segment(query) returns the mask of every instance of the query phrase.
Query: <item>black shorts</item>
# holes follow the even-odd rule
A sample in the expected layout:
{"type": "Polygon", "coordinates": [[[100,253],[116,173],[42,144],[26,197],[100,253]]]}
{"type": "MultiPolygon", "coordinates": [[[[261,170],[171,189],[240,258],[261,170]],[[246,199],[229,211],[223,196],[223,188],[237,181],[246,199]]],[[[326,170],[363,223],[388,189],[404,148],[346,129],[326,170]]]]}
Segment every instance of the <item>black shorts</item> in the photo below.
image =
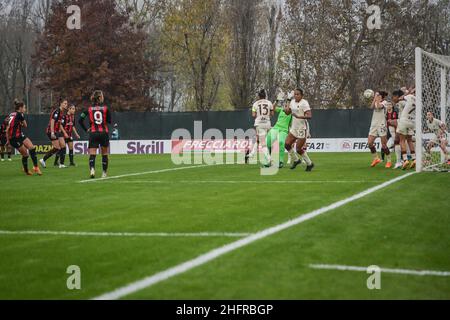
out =
{"type": "Polygon", "coordinates": [[[24,141],[27,138],[24,136],[17,137],[15,137],[10,139],[10,145],[14,148],[18,149],[22,146],[24,141]]]}
{"type": "Polygon", "coordinates": [[[56,134],[55,132],[56,139],[52,139],[51,134],[52,133],[47,133],[47,135],[50,140],[51,141],[55,141],[62,137],[63,137],[63,136],[62,132],[57,132],[56,134]]]}
{"type": "Polygon", "coordinates": [[[74,137],[68,137],[70,138],[66,138],[65,141],[66,143],[70,143],[74,141],[73,138],[74,137]]]}
{"type": "Polygon", "coordinates": [[[0,146],[6,146],[7,140],[6,136],[0,136],[0,146]]]}
{"type": "Polygon", "coordinates": [[[95,132],[89,134],[89,148],[109,147],[109,136],[107,133],[103,132],[95,132]]]}

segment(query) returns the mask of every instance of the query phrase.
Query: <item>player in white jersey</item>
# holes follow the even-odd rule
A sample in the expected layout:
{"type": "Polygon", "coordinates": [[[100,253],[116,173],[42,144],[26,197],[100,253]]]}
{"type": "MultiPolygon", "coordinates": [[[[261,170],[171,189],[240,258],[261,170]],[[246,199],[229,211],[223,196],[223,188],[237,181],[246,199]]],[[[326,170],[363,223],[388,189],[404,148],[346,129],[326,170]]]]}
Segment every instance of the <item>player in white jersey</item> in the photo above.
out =
{"type": "Polygon", "coordinates": [[[415,124],[415,116],[416,118],[415,110],[416,106],[414,93],[416,92],[413,88],[407,95],[403,97],[406,103],[404,108],[401,114],[399,119],[396,133],[400,138],[401,153],[403,161],[402,169],[404,170],[408,168],[414,168],[416,164],[415,146],[412,138],[414,134],[415,124]],[[411,154],[412,159],[411,162],[408,160],[407,153],[407,144],[408,144],[411,154]]]}
{"type": "Polygon", "coordinates": [[[295,169],[301,162],[300,157],[306,162],[307,166],[306,171],[312,171],[314,165],[307,153],[306,148],[306,140],[310,137],[310,133],[308,119],[312,119],[312,112],[309,104],[307,100],[303,99],[304,94],[302,89],[296,89],[294,92],[294,97],[286,111],[286,114],[292,114],[292,119],[291,128],[285,143],[285,147],[291,156],[293,163],[290,169],[295,169]],[[296,142],[296,150],[292,147],[296,142]]]}
{"type": "Polygon", "coordinates": [[[446,124],[442,121],[438,119],[434,118],[433,112],[427,112],[427,129],[436,136],[433,139],[429,141],[426,147],[427,156],[431,158],[431,151],[434,146],[439,145],[441,149],[445,156],[445,162],[450,164],[449,153],[448,155],[447,144],[448,146],[447,129],[446,124]]]}
{"type": "MultiPolygon", "coordinates": [[[[400,90],[397,90],[392,93],[392,101],[396,110],[398,114],[398,119],[400,119],[403,110],[406,105],[406,101],[403,99],[404,95],[404,91],[400,90]]],[[[396,163],[394,169],[397,169],[402,168],[402,159],[400,141],[400,135],[395,133],[394,148],[396,156],[396,163]]],[[[395,129],[396,127],[397,129],[399,120],[395,120],[395,129]]],[[[413,130],[409,132],[411,136],[414,134],[414,130],[413,130]]]]}
{"type": "Polygon", "coordinates": [[[384,91],[376,92],[370,108],[374,109],[368,137],[368,146],[371,152],[373,160],[372,159],[371,167],[374,167],[381,162],[382,162],[377,153],[376,148],[374,143],[377,138],[380,137],[383,151],[387,159],[386,168],[391,168],[392,165],[391,160],[390,150],[387,146],[387,128],[386,123],[387,101],[385,100],[388,94],[384,91]]]}
{"type": "Polygon", "coordinates": [[[252,111],[252,115],[255,119],[254,125],[256,132],[256,142],[253,146],[252,150],[248,156],[250,158],[254,157],[258,150],[259,144],[261,144],[264,155],[266,162],[270,162],[268,150],[266,144],[266,138],[267,134],[271,128],[271,123],[270,119],[274,114],[274,109],[273,105],[270,101],[266,99],[266,94],[265,90],[261,90],[258,94],[258,100],[253,104],[252,111]]]}

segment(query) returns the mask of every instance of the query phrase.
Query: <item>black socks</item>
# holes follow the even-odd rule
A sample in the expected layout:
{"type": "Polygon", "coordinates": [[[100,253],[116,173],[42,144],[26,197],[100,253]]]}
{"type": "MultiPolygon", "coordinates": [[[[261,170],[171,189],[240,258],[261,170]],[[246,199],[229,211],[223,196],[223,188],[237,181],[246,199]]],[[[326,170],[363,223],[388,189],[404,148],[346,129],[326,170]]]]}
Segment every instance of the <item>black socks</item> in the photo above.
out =
{"type": "Polygon", "coordinates": [[[95,160],[96,156],[94,155],[90,155],[89,162],[90,169],[95,169],[95,160]]]}
{"type": "Polygon", "coordinates": [[[34,167],[38,167],[38,163],[36,153],[36,148],[29,150],[29,153],[33,163],[34,167]]]}
{"type": "Polygon", "coordinates": [[[102,164],[103,172],[107,172],[108,166],[108,157],[107,155],[103,155],[102,158],[102,164]]]}
{"type": "Polygon", "coordinates": [[[66,148],[62,148],[59,152],[60,164],[63,165],[64,165],[66,152],[66,148]]]}
{"type": "Polygon", "coordinates": [[[30,157],[26,156],[28,157],[22,157],[22,161],[23,167],[25,173],[28,173],[28,158],[30,157]]]}
{"type": "Polygon", "coordinates": [[[46,161],[52,156],[56,153],[59,152],[60,149],[53,148],[48,152],[46,153],[43,159],[45,161],[46,161]]]}
{"type": "Polygon", "coordinates": [[[70,151],[69,149],[69,154],[70,164],[74,164],[74,158],[73,149],[71,149],[70,151]]]}

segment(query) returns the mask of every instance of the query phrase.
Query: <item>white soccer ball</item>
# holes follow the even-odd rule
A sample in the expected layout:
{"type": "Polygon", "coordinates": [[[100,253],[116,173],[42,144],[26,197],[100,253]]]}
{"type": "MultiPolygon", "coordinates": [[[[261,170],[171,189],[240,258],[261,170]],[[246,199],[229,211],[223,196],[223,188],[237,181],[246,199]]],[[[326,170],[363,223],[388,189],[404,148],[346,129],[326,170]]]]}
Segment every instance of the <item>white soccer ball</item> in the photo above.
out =
{"type": "Polygon", "coordinates": [[[370,89],[368,89],[364,91],[364,94],[363,94],[366,99],[372,99],[374,96],[374,91],[370,89]]]}

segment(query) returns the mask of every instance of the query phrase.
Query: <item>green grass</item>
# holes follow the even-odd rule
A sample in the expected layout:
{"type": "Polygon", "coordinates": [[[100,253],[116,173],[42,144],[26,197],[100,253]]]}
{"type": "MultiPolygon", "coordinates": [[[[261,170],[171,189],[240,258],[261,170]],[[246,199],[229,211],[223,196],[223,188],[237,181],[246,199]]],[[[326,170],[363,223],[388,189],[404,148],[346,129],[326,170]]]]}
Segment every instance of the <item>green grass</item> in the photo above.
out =
{"type": "MultiPolygon", "coordinates": [[[[450,277],[443,277],[382,274],[381,290],[368,290],[366,286],[367,273],[357,272],[309,269],[308,264],[317,263],[414,269],[450,271],[450,206],[449,202],[450,178],[446,172],[414,175],[375,193],[284,231],[253,243],[192,270],[125,297],[131,299],[450,299],[450,277]]],[[[91,183],[78,183],[87,178],[87,157],[76,157],[79,167],[63,170],[47,168],[42,177],[27,177],[20,172],[20,161],[17,157],[12,163],[0,163],[0,230],[104,231],[109,232],[257,232],[345,198],[403,174],[399,171],[368,167],[370,154],[311,154],[316,166],[314,173],[306,173],[302,167],[294,171],[283,169],[275,176],[260,176],[258,166],[232,165],[214,166],[127,177],[91,183]],[[217,181],[242,181],[242,183],[217,183],[217,181]],[[302,180],[310,183],[287,183],[302,180]]],[[[223,237],[82,237],[55,235],[0,235],[0,299],[85,299],[94,297],[194,258],[213,249],[238,239],[223,237]],[[82,290],[68,290],[66,269],[70,264],[81,267],[82,290]]],[[[111,156],[109,176],[175,167],[168,156],[111,156]]]]}

